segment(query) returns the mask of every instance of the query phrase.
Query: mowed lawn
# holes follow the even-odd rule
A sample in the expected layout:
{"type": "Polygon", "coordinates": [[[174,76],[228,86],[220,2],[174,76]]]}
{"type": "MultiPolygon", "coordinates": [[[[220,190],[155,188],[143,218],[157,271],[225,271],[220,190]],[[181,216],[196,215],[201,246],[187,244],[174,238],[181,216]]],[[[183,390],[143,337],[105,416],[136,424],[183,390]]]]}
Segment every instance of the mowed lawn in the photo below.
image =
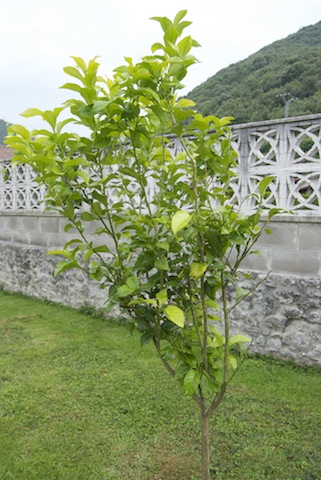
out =
{"type": "MultiPolygon", "coordinates": [[[[126,326],[39,301],[0,292],[0,480],[200,480],[198,412],[194,404],[164,370],[151,345],[141,348],[137,334],[132,335],[126,326]]],[[[275,361],[251,358],[247,360],[233,380],[228,393],[212,424],[212,442],[213,480],[321,480],[321,370],[301,368],[275,361]]]]}

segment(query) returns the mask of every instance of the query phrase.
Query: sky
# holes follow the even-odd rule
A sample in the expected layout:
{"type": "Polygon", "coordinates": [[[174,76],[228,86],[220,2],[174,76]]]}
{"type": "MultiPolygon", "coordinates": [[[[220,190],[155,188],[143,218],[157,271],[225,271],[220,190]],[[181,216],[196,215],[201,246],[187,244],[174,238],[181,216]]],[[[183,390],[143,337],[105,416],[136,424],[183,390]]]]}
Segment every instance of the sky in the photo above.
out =
{"type": "Polygon", "coordinates": [[[113,69],[122,64],[125,56],[131,57],[136,61],[150,53],[150,45],[163,39],[159,24],[149,19],[154,16],[167,16],[172,20],[177,12],[184,9],[188,11],[186,18],[194,23],[185,31],[202,45],[193,52],[200,62],[192,67],[184,80],[186,93],[222,69],[249,56],[265,46],[298,31],[302,27],[314,24],[321,20],[321,0],[271,0],[264,2],[256,0],[161,0],[157,2],[147,0],[0,0],[0,39],[1,51],[0,74],[0,117],[9,122],[25,125],[29,128],[38,128],[40,120],[23,118],[19,114],[28,108],[53,109],[67,99],[68,92],[58,88],[69,79],[63,72],[63,66],[72,65],[71,55],[80,56],[87,61],[95,56],[100,56],[101,75],[111,76],[113,69]]]}

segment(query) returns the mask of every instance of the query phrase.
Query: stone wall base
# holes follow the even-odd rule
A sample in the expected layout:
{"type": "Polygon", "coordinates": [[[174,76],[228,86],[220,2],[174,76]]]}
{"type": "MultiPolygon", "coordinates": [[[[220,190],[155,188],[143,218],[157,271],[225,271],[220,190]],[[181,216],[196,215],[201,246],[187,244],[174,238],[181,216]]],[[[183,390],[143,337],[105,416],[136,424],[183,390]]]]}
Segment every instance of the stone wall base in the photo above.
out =
{"type": "MultiPolygon", "coordinates": [[[[256,353],[278,357],[285,360],[291,360],[301,364],[321,366],[321,278],[306,278],[273,274],[269,276],[255,291],[252,295],[244,299],[234,310],[234,317],[232,321],[232,331],[239,333],[244,333],[253,339],[251,350],[256,353]]],[[[29,296],[52,301],[77,308],[84,306],[99,309],[103,308],[108,291],[100,289],[97,283],[91,282],[81,271],[75,270],[66,271],[57,278],[53,278],[53,272],[57,261],[57,257],[47,255],[47,250],[39,246],[27,246],[18,244],[0,243],[0,286],[4,289],[11,292],[19,292],[29,296]]],[[[255,273],[256,281],[260,280],[260,274],[255,273]]]]}
{"type": "MultiPolygon", "coordinates": [[[[270,274],[251,295],[245,298],[234,310],[232,324],[232,331],[238,333],[246,333],[253,341],[251,348],[253,352],[265,355],[270,355],[286,360],[290,360],[303,365],[316,365],[321,366],[321,279],[270,274]]],[[[252,274],[255,281],[261,281],[264,275],[252,274]]]]}
{"type": "Polygon", "coordinates": [[[59,257],[52,255],[47,255],[49,250],[43,247],[8,243],[0,243],[0,285],[4,290],[12,292],[18,292],[31,297],[52,301],[56,303],[77,308],[84,306],[91,307],[97,309],[103,308],[107,295],[107,291],[99,288],[96,282],[91,281],[81,270],[75,269],[66,271],[57,277],[53,275],[59,257]]]}

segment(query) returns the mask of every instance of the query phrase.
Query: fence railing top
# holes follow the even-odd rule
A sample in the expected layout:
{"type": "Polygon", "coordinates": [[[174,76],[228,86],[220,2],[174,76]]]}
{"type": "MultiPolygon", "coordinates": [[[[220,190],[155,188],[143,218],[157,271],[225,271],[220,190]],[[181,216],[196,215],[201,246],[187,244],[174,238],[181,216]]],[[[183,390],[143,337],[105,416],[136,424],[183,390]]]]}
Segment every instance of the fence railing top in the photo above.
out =
{"type": "Polygon", "coordinates": [[[254,122],[245,123],[239,124],[231,124],[232,130],[253,129],[257,127],[261,127],[286,124],[305,123],[303,124],[310,123],[318,123],[319,120],[321,125],[321,113],[319,114],[314,114],[303,116],[298,116],[269,120],[254,122]]]}

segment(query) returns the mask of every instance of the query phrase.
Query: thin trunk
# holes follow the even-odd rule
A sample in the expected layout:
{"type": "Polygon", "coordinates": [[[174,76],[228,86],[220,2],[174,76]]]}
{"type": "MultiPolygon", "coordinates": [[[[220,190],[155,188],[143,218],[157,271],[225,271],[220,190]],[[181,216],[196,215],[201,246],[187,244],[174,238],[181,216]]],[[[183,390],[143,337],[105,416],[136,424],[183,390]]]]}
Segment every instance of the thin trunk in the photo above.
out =
{"type": "Polygon", "coordinates": [[[207,412],[202,408],[201,415],[201,425],[202,447],[202,480],[210,480],[210,451],[209,430],[209,422],[210,418],[207,412]]]}

